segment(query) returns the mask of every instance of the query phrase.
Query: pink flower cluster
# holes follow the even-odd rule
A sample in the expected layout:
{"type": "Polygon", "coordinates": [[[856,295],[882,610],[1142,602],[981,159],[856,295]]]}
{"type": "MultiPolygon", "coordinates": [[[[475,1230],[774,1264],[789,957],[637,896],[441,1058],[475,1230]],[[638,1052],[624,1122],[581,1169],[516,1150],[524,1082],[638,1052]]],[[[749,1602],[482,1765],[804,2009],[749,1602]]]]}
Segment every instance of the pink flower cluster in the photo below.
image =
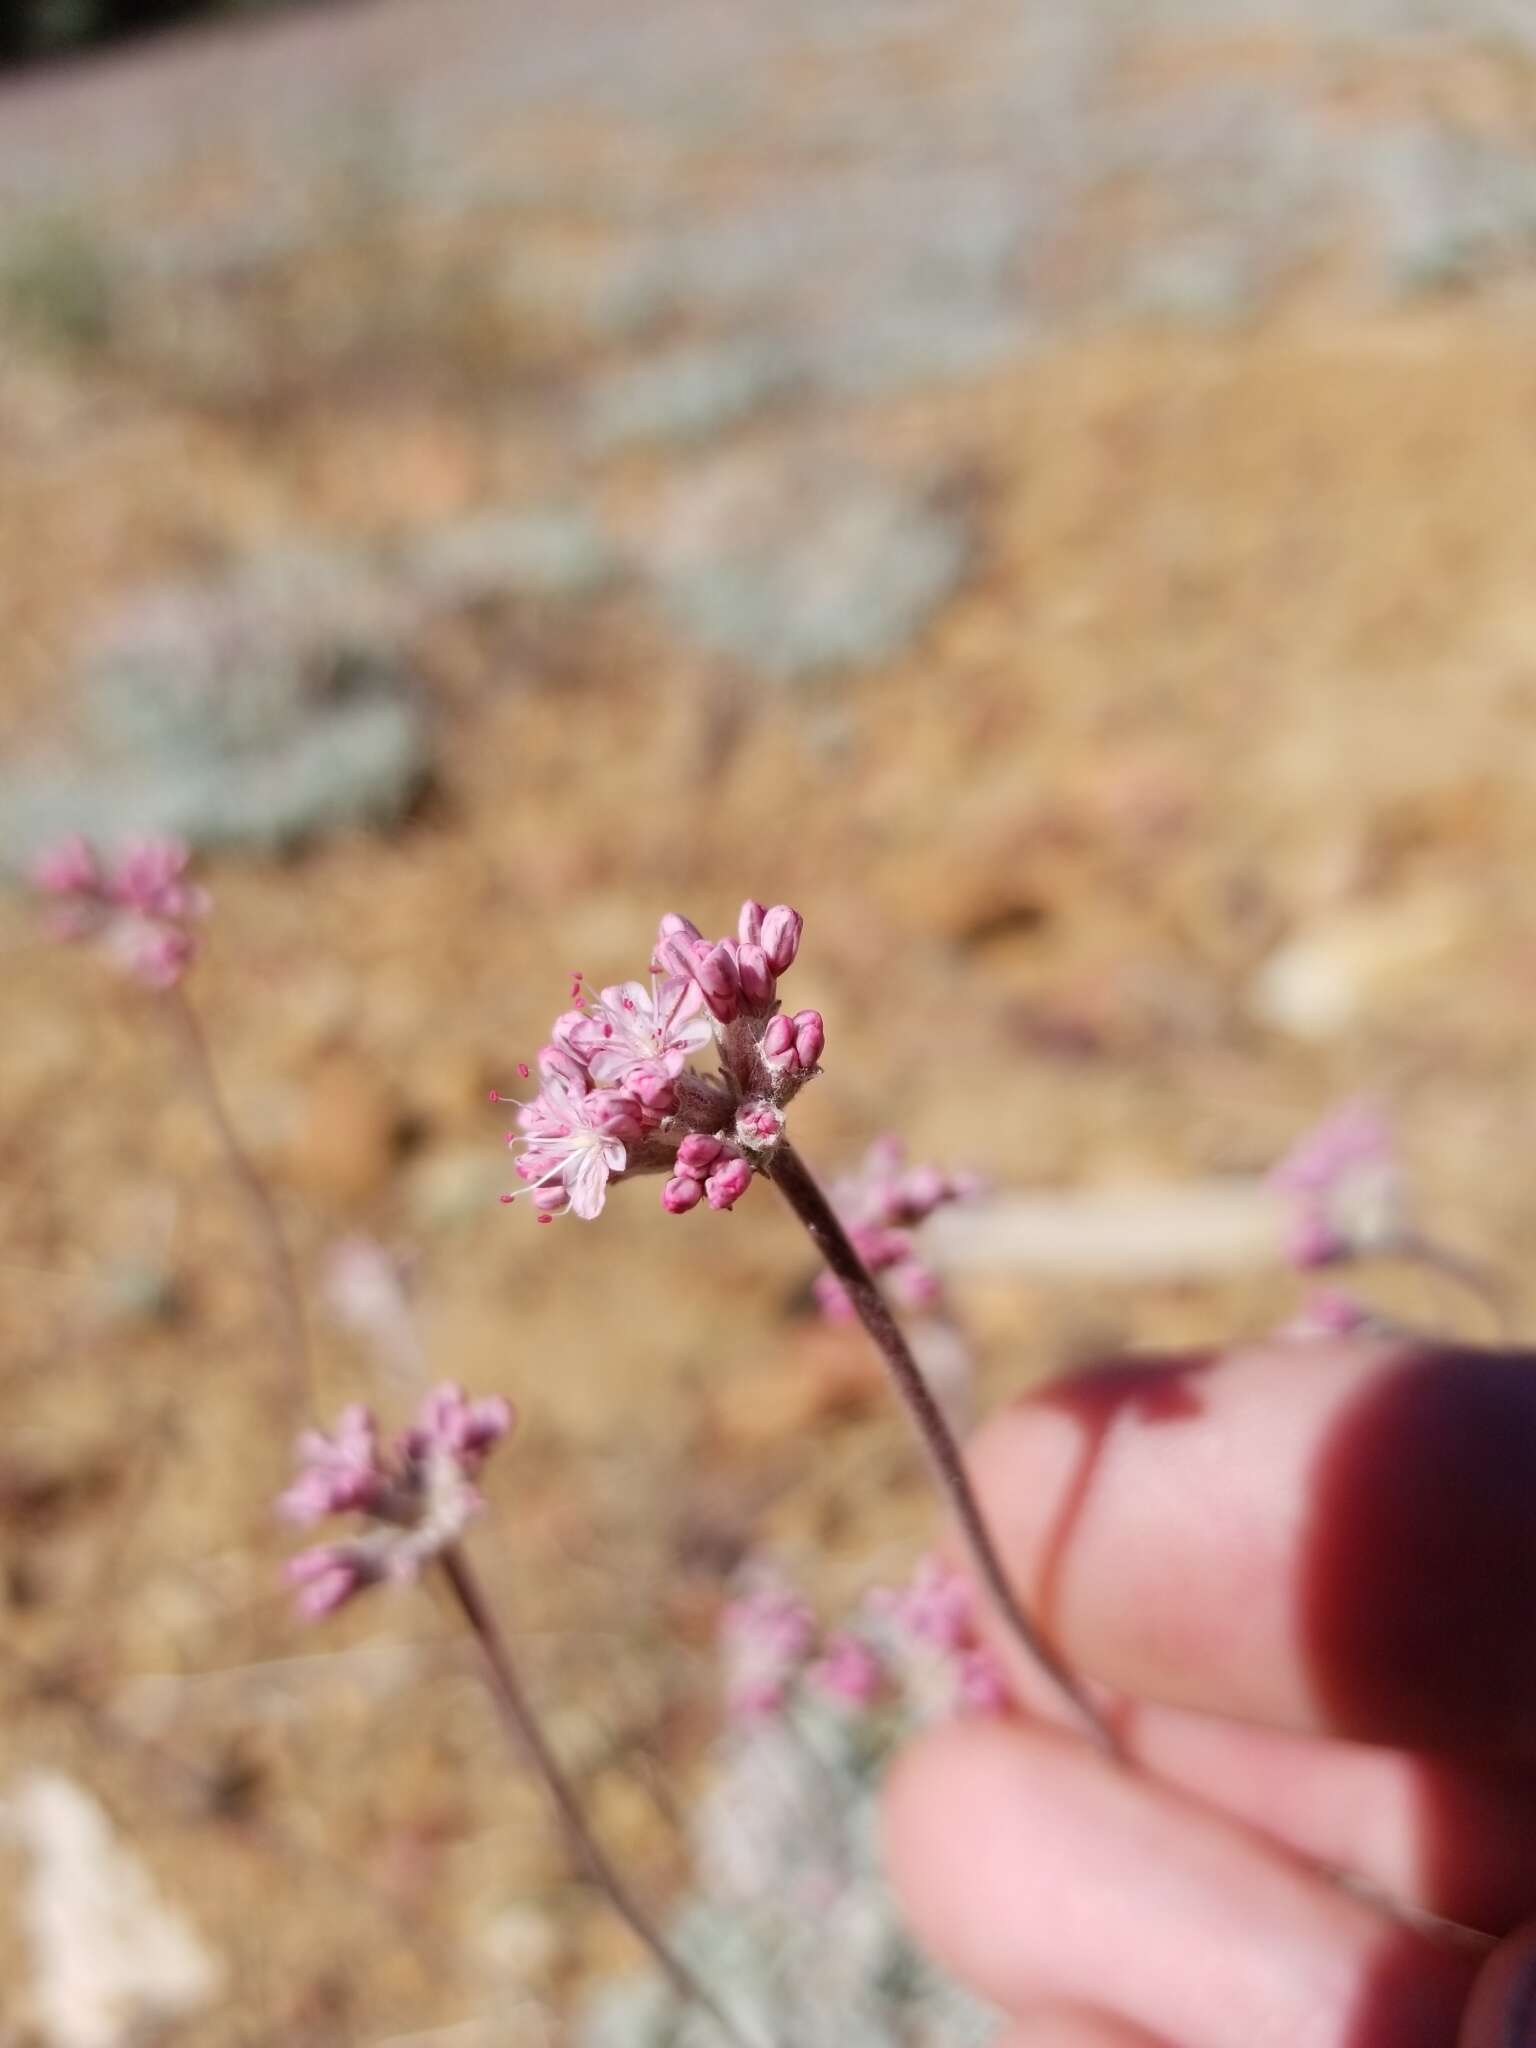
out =
{"type": "Polygon", "coordinates": [[[673,912],[662,918],[651,962],[651,980],[612,984],[590,999],[578,974],[573,981],[571,1006],[556,1019],[548,1042],[538,1054],[539,1091],[520,1106],[509,1144],[522,1147],[514,1168],[542,1221],[567,1210],[588,1221],[602,1212],[609,1183],[647,1173],[663,1176],[662,1207],[675,1215],[704,1204],[718,1210],[732,1209],[783,1137],[785,1106],[817,1069],[824,1043],[823,1019],[813,1010],[785,1014],[777,998],[778,979],[794,964],[803,921],[789,906],[742,905],[735,939],[708,940],[691,921],[673,912]],[[706,1076],[687,1063],[709,1044],[717,1050],[718,1070],[706,1076]]]}
{"type": "Polygon", "coordinates": [[[967,1711],[996,1714],[1008,1706],[1011,1696],[1004,1670],[991,1649],[979,1639],[973,1586],[966,1576],[931,1558],[922,1562],[905,1588],[872,1596],[876,1608],[906,1639],[933,1654],[953,1678],[956,1707],[967,1711]]]}
{"type": "Polygon", "coordinates": [[[1303,1341],[1344,1338],[1380,1327],[1379,1319],[1366,1306],[1340,1290],[1323,1288],[1312,1290],[1304,1300],[1298,1312],[1280,1327],[1276,1333],[1284,1339],[1303,1341]]]}
{"type": "Polygon", "coordinates": [[[180,840],[150,837],[128,844],[113,864],[105,866],[89,842],[76,834],[42,855],[34,865],[33,879],[38,889],[53,901],[50,929],[61,940],[99,939],[118,966],[153,988],[166,989],[177,983],[196,953],[196,940],[190,925],[206,916],[211,904],[206,890],[184,879],[190,851],[180,840]]]}
{"type": "Polygon", "coordinates": [[[1360,1099],[1342,1105],[1295,1143],[1270,1173],[1270,1183],[1289,1197],[1291,1208],[1287,1253],[1294,1266],[1306,1270],[1392,1248],[1404,1230],[1404,1188],[1390,1129],[1372,1105],[1360,1099]]]}
{"type": "Polygon", "coordinates": [[[971,1582],[934,1559],[923,1560],[905,1588],[873,1592],[849,1624],[822,1635],[806,1603],[775,1579],[763,1578],[728,1606],[722,1630],[728,1710],[739,1723],[781,1715],[799,1698],[816,1698],[852,1715],[875,1709],[900,1697],[926,1715],[941,1716],[953,1712],[998,1713],[1012,1698],[1001,1665],[978,1636],[971,1582]]]}
{"type": "Polygon", "coordinates": [[[513,1425],[513,1410],[500,1396],[471,1400],[452,1383],[439,1386],[424,1399],[414,1425],[384,1445],[371,1411],[358,1404],[343,1410],[331,1432],[308,1430],[298,1439],[296,1479],[276,1504],[287,1520],[306,1527],[338,1514],[358,1514],[369,1524],[358,1536],[317,1546],[294,1555],[285,1569],[301,1614],[315,1620],[335,1611],[371,1583],[409,1579],[458,1537],[481,1503],[474,1481],[490,1452],[513,1425]]]}
{"type": "MultiPolygon", "coordinates": [[[[841,1179],[831,1188],[831,1200],[869,1271],[885,1275],[899,1303],[918,1312],[937,1308],[942,1298],[938,1275],[919,1256],[910,1233],[940,1206],[974,1196],[980,1184],[970,1175],[948,1175],[931,1166],[906,1166],[903,1142],[893,1135],[876,1140],[856,1174],[841,1179]]],[[[834,1320],[850,1320],[854,1311],[845,1289],[831,1272],[822,1272],[814,1283],[814,1296],[825,1315],[834,1320]]]]}
{"type": "Polygon", "coordinates": [[[790,1689],[813,1655],[817,1635],[815,1619],[806,1602],[775,1580],[765,1577],[729,1604],[722,1622],[721,1642],[728,1710],[736,1718],[749,1719],[775,1713],[785,1705],[790,1689]]]}

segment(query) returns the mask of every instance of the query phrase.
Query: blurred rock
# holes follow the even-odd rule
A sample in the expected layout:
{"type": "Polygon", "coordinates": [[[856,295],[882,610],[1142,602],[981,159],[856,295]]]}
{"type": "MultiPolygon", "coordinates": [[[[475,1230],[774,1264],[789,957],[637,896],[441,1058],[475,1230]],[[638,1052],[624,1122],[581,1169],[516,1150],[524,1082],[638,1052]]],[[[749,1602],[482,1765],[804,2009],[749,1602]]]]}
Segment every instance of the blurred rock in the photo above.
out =
{"type": "Polygon", "coordinates": [[[1519,258],[1528,251],[1536,220],[1536,161],[1530,153],[1426,121],[1400,123],[1367,132],[1357,146],[1356,176],[1371,201],[1378,228],[1380,254],[1388,282],[1399,292],[1418,292],[1468,284],[1484,269],[1519,258]]]}
{"type": "Polygon", "coordinates": [[[174,1272],[163,1261],[122,1256],[106,1263],[98,1279],[98,1310],[107,1325],[175,1321],[183,1306],[174,1272]]]}
{"type": "Polygon", "coordinates": [[[221,576],[159,584],[128,601],[86,653],[77,691],[86,745],[80,760],[22,762],[0,777],[0,865],[19,868],[45,843],[81,826],[107,841],[137,832],[175,832],[197,845],[244,844],[273,849],[346,826],[399,819],[423,783],[430,765],[425,718],[403,653],[409,613],[364,562],[344,553],[295,548],[245,561],[221,576]]]}
{"type": "Polygon", "coordinates": [[[1351,906],[1334,911],[1299,932],[1268,957],[1251,985],[1248,1005],[1261,1022],[1303,1040],[1323,1040],[1340,1034],[1395,1000],[1405,1000],[1435,974],[1470,936],[1468,906],[1457,893],[1435,887],[1392,902],[1351,906]]]}
{"type": "Polygon", "coordinates": [[[634,444],[703,442],[790,394],[803,379],[800,364],[784,346],[753,339],[712,346],[690,346],[610,372],[589,393],[584,422],[585,439],[593,449],[605,453],[634,444]]]}
{"type": "Polygon", "coordinates": [[[485,1141],[437,1150],[420,1160],[410,1175],[408,1198],[413,1224],[424,1229],[451,1227],[489,1212],[501,1192],[516,1184],[506,1154],[491,1132],[485,1141]]]}
{"type": "Polygon", "coordinates": [[[453,608],[521,597],[575,600],[590,596],[615,580],[621,571],[621,559],[589,516],[578,509],[551,507],[520,512],[485,511],[442,526],[417,541],[405,559],[405,571],[429,605],[453,608]]]}
{"type": "Polygon", "coordinates": [[[489,1973],[522,1989],[549,1979],[560,1957],[562,1945],[561,1929],[551,1913],[529,1902],[503,1908],[483,1930],[475,1947],[489,1973]]]}
{"type": "Polygon", "coordinates": [[[765,680],[784,683],[837,667],[871,665],[901,652],[961,582],[972,550],[967,522],[930,488],[801,449],[784,456],[726,461],[682,485],[653,543],[653,564],[665,601],[685,631],[710,651],[732,658],[765,680]]]}
{"type": "Polygon", "coordinates": [[[31,1857],[31,1873],[20,1909],[33,1966],[31,2001],[40,2039],[58,2048],[125,2048],[206,2007],[219,1990],[224,1970],[186,1919],[160,1897],[148,1870],[117,1837],[106,1813],[83,1787],[60,1774],[37,1772],[22,1780],[5,1804],[4,1817],[31,1857]]]}

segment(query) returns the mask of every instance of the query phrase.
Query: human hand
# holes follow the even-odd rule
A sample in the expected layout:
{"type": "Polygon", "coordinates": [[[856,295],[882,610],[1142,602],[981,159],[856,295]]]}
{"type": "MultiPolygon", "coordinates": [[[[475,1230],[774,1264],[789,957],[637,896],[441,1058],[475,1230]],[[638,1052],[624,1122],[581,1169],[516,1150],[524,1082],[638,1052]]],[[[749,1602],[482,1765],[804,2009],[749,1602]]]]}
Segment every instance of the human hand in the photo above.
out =
{"type": "Polygon", "coordinates": [[[1353,1342],[1271,1344],[1227,1355],[1111,1364],[1014,1406],[982,1431],[970,1462],[1015,1585],[1059,1648],[1107,1697],[1136,1769],[1120,1769],[1054,1721],[1057,1711],[1033,1672],[1015,1674],[1027,1715],[953,1724],[927,1737],[899,1762],[886,1793],[886,1842],[893,1876],[915,1930],[934,1953],[1011,2017],[1005,2048],[1536,2048],[1536,1746],[1536,1356],[1353,1342]]]}

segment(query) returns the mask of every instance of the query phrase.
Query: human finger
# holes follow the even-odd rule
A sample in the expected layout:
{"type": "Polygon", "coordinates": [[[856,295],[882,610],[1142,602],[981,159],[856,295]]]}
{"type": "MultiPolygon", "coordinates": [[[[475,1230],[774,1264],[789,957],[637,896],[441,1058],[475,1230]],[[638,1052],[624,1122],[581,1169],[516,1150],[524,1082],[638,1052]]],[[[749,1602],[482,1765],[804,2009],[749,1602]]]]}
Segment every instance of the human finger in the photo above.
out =
{"type": "Polygon", "coordinates": [[[1355,1743],[1299,1736],[1179,1709],[1135,1707],[1122,1714],[1120,1725],[1128,1754],[1162,1780],[1198,1797],[1332,1871],[1363,1880],[1395,1903],[1493,1934],[1504,1934],[1536,1907],[1536,1772],[1526,1765],[1470,1763],[1446,1756],[1374,1748],[1355,1743]]]}
{"type": "Polygon", "coordinates": [[[1138,1773],[1126,1772],[1056,1731],[1020,1722],[954,1723],[916,1746],[893,1771],[885,1811],[887,1859],[914,1930],[938,1958],[1004,2010],[1022,2016],[1044,2003],[1096,2007],[1179,2048],[1224,2048],[1282,2041],[1290,2048],[1451,2048],[1476,1959],[1399,1924],[1241,1826],[1138,1773]]]}
{"type": "Polygon", "coordinates": [[[998,2038],[992,2048],[1167,2048],[1146,2033],[1099,2011],[1058,2007],[1033,2011],[998,2038]]]}
{"type": "Polygon", "coordinates": [[[1117,1363],[1074,1376],[996,1416],[971,1447],[970,1466],[1011,1576],[1045,1632],[1073,1665],[1122,1694],[1297,1729],[1420,1749],[1533,1753],[1536,1736],[1536,1512],[1536,1356],[1359,1341],[1345,1344],[1273,1343],[1234,1353],[1117,1363]]]}
{"type": "Polygon", "coordinates": [[[1480,1972],[1471,1992],[1457,2048],[1536,2048],[1536,1921],[1531,1921],[1502,1943],[1480,1972]]]}

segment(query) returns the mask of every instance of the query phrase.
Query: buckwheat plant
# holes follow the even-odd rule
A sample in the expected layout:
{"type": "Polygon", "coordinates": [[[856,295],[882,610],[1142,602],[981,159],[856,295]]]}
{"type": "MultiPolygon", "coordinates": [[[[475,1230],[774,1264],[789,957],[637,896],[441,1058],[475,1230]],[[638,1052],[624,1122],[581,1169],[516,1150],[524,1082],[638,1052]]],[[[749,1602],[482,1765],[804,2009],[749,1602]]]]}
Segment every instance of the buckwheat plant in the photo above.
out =
{"type": "Polygon", "coordinates": [[[344,1410],[329,1433],[310,1429],[298,1439],[296,1478],[276,1504],[282,1516],[305,1527],[344,1514],[361,1524],[352,1534],[298,1552],[285,1567],[301,1617],[321,1620],[375,1584],[413,1581],[437,1567],[478,1643],[491,1693],[509,1731],[542,1778],[578,1862],[657,1963],[673,1999],[707,2026],[700,2039],[747,2042],[653,1921],[592,1831],[579,1795],[546,1737],[520,1678],[511,1650],[461,1543],[466,1529],[484,1504],[475,1482],[488,1456],[513,1427],[513,1410],[500,1396],[472,1400],[455,1384],[444,1383],[424,1397],[413,1425],[384,1443],[371,1410],[355,1405],[344,1410]]]}
{"type": "Polygon", "coordinates": [[[1482,1304],[1502,1337],[1510,1334],[1509,1307],[1502,1284],[1486,1267],[1422,1232],[1413,1219],[1408,1187],[1390,1126],[1371,1102],[1357,1097],[1338,1106],[1292,1145],[1271,1171],[1269,1182],[1287,1198],[1290,1211],[1287,1250],[1291,1266],[1305,1274],[1377,1257],[1408,1262],[1457,1283],[1482,1304]]]}
{"type": "Polygon", "coordinates": [[[286,1236],[269,1190],[228,1113],[207,1037],[183,983],[199,952],[195,927],[207,917],[213,904],[206,889],[188,880],[189,849],[177,838],[151,837],[129,841],[110,862],[79,834],[44,852],[33,866],[33,882],[47,901],[46,927],[59,941],[93,943],[112,965],[153,992],[264,1251],[285,1354],[297,1399],[307,1399],[312,1387],[312,1364],[303,1298],[286,1236]]]}
{"type": "Polygon", "coordinates": [[[956,1437],[848,1227],[789,1140],[786,1112],[817,1073],[826,1038],[822,1016],[814,1010],[785,1011],[777,987],[797,958],[804,924],[797,910],[748,900],[741,908],[735,938],[708,939],[691,920],[672,912],[661,918],[648,980],[619,983],[589,997],[580,974],[537,1059],[539,1089],[520,1105],[508,1143],[520,1149],[515,1168],[525,1195],[544,1223],[565,1212],[590,1222],[602,1212],[609,1186],[647,1176],[659,1179],[662,1210],[679,1217],[699,1208],[732,1210],[759,1177],[771,1182],[810,1234],[835,1284],[874,1343],[916,1428],[991,1603],[1017,1642],[1049,1676],[1092,1737],[1111,1755],[1120,1756],[1118,1741],[1081,1683],[1046,1640],[1011,1589],[963,1463],[956,1437]],[[689,1063],[706,1052],[714,1055],[713,1072],[689,1063]]]}
{"type": "MultiPolygon", "coordinates": [[[[670,1925],[673,1943],[715,1981],[729,1981],[742,2019],[775,2029],[798,2048],[976,2048],[995,2037],[998,2017],[929,1967],[902,1927],[879,1863],[878,1801],[881,1778],[894,1753],[921,1728],[956,1715],[1002,1712],[1010,1700],[1002,1668],[980,1640],[968,1581],[930,1560],[899,1590],[871,1592],[845,1624],[824,1630],[802,1598],[776,1576],[759,1572],[726,1611],[720,1648],[728,1716],[711,1790],[695,1816],[695,1888],[670,1925]]],[[[695,2019],[660,1980],[615,1985],[596,2001],[581,2035],[582,2048],[705,2048],[695,2019]]]]}
{"type": "MultiPolygon", "coordinates": [[[[298,1439],[296,1476],[276,1505],[286,1519],[307,1526],[343,1513],[359,1519],[353,1534],[300,1551],[285,1568],[301,1616],[322,1620],[374,1584],[414,1580],[430,1567],[438,1570],[478,1645],[492,1696],[514,1741],[542,1779],[576,1860],[658,1964],[673,1997],[708,2023],[707,2037],[753,2048],[776,2037],[743,2035],[664,1937],[590,1830],[580,1799],[546,1737],[522,1685],[509,1645],[460,1539],[482,1504],[475,1481],[488,1455],[512,1427],[512,1410],[499,1396],[471,1400],[455,1385],[444,1383],[425,1397],[413,1425],[385,1443],[369,1409],[346,1408],[329,1433],[310,1427],[298,1439]]],[[[299,1389],[307,1399],[311,1380],[307,1327],[296,1269],[272,1195],[229,1119],[206,1034],[181,983],[197,952],[192,926],[212,908],[206,891],[185,880],[189,851],[176,840],[139,840],[106,864],[85,839],[75,836],[41,858],[33,878],[48,903],[48,928],[60,940],[96,942],[113,964],[150,988],[172,1023],[189,1072],[266,1247],[281,1334],[299,1389]]],[[[378,1248],[356,1243],[331,1262],[332,1307],[376,1341],[389,1337],[398,1374],[415,1377],[424,1366],[400,1272],[385,1272],[378,1248]]]]}
{"type": "Polygon", "coordinates": [[[49,929],[62,941],[96,941],[118,967],[153,989],[174,989],[195,955],[197,942],[193,928],[211,909],[208,892],[184,879],[190,853],[183,843],[172,839],[142,839],[126,844],[114,862],[104,863],[88,841],[76,834],[43,854],[33,867],[34,884],[50,900],[49,929]]]}

